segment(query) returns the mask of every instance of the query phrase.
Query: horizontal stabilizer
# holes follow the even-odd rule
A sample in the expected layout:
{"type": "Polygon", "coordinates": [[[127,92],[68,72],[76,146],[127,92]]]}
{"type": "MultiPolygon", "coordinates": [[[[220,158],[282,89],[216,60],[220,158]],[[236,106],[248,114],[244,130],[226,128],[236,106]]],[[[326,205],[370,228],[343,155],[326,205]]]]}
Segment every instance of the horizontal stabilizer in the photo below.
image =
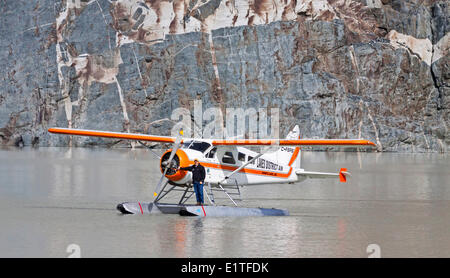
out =
{"type": "Polygon", "coordinates": [[[305,171],[302,169],[297,169],[296,174],[300,176],[304,176],[310,178],[335,178],[339,177],[340,182],[346,182],[347,176],[351,175],[350,174],[347,170],[346,168],[341,168],[339,173],[333,173],[319,172],[305,171]]]}
{"type": "Polygon", "coordinates": [[[339,174],[340,182],[346,182],[347,180],[347,176],[350,176],[350,174],[347,170],[347,168],[341,168],[339,174]]]}

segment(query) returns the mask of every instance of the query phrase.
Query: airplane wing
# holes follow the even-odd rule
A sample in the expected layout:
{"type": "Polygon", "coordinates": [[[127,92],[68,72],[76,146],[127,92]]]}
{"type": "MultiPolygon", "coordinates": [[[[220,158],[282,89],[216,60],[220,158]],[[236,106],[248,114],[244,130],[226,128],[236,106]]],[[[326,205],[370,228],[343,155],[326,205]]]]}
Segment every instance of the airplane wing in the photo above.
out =
{"type": "Polygon", "coordinates": [[[310,178],[332,178],[339,177],[340,181],[342,182],[346,182],[347,178],[347,176],[351,176],[350,175],[346,168],[341,168],[339,172],[340,173],[331,173],[319,172],[305,171],[302,169],[297,169],[296,174],[300,176],[304,176],[310,178]]]}
{"type": "MultiPolygon", "coordinates": [[[[52,133],[70,135],[90,136],[97,137],[113,138],[122,139],[133,140],[154,142],[167,143],[175,143],[177,137],[163,136],[159,136],[143,134],[131,133],[126,133],[103,131],[85,130],[81,129],[63,128],[51,128],[47,130],[52,133]]],[[[180,142],[183,143],[183,140],[180,142]]]]}
{"type": "MultiPolygon", "coordinates": [[[[288,146],[348,146],[371,147],[376,146],[373,142],[361,139],[230,139],[212,139],[212,144],[216,146],[267,146],[271,145],[288,146]]],[[[52,133],[71,135],[90,136],[122,139],[147,141],[165,143],[175,143],[177,137],[165,136],[159,136],[143,134],[101,131],[66,128],[51,128],[47,130],[52,133]]]]}
{"type": "Polygon", "coordinates": [[[363,146],[370,147],[377,146],[372,142],[367,140],[361,139],[293,139],[295,140],[289,139],[234,139],[232,140],[213,140],[211,144],[218,146],[230,145],[249,146],[273,145],[288,146],[363,146]]]}

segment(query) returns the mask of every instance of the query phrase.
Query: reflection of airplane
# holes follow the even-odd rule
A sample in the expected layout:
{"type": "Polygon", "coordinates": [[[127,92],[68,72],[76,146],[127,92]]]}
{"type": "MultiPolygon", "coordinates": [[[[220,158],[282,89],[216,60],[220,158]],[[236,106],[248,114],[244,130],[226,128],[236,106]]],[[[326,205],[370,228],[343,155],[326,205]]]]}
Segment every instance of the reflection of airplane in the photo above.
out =
{"type": "Polygon", "coordinates": [[[344,146],[348,147],[375,146],[371,141],[357,139],[299,139],[299,127],[295,126],[285,139],[204,139],[182,138],[182,132],[176,137],[98,131],[63,128],[50,128],[48,132],[61,134],[88,136],[166,143],[172,143],[173,147],[165,152],[160,159],[160,169],[163,174],[155,190],[153,203],[120,203],[117,208],[123,213],[149,213],[153,212],[178,213],[185,215],[286,215],[287,211],[272,209],[254,209],[238,207],[232,195],[240,195],[239,186],[269,184],[294,183],[303,181],[307,178],[339,178],[340,182],[345,182],[348,174],[347,169],[343,168],[337,173],[329,173],[306,171],[300,167],[300,146],[344,146]],[[206,195],[212,206],[199,206],[187,205],[186,201],[193,195],[191,171],[177,170],[178,166],[185,167],[193,164],[193,159],[198,159],[206,169],[205,188],[206,195]],[[215,201],[213,192],[222,192],[232,201],[235,207],[223,206],[217,206],[215,201]],[[169,193],[175,191],[182,191],[182,196],[177,204],[166,204],[159,202],[169,193]],[[242,146],[271,146],[268,151],[257,153],[242,146]]]}

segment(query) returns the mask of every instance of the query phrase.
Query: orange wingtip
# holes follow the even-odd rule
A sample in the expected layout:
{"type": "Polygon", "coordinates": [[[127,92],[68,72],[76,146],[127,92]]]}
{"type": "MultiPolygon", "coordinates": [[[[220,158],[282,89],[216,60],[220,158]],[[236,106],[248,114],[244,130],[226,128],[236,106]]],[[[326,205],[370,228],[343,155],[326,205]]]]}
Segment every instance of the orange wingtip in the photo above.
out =
{"type": "Polygon", "coordinates": [[[48,131],[52,133],[70,135],[88,136],[99,137],[111,138],[132,140],[147,141],[153,142],[168,143],[174,143],[176,139],[175,137],[161,136],[148,135],[144,134],[126,133],[103,131],[88,130],[65,128],[49,128],[48,131]]]}
{"type": "Polygon", "coordinates": [[[347,179],[344,173],[342,172],[347,172],[347,168],[341,168],[339,174],[340,183],[341,182],[346,182],[347,180],[347,179]]]}

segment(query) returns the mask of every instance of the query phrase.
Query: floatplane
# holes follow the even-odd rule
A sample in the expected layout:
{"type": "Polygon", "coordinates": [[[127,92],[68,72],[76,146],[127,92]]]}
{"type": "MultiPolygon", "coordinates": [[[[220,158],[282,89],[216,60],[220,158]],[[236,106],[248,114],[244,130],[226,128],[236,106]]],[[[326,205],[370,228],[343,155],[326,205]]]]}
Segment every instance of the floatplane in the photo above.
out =
{"type": "Polygon", "coordinates": [[[282,209],[248,208],[238,206],[236,202],[241,196],[239,187],[245,186],[273,184],[277,185],[287,183],[298,183],[310,178],[334,178],[345,183],[350,174],[346,168],[340,168],[339,172],[335,173],[308,171],[301,167],[301,147],[308,146],[371,147],[376,146],[373,142],[361,139],[300,139],[299,127],[295,126],[285,139],[213,139],[183,138],[182,130],[177,136],[159,136],[143,134],[100,131],[66,128],[49,128],[49,132],[57,134],[89,136],[171,144],[173,147],[164,152],[160,158],[160,170],[162,175],[154,190],[154,198],[152,202],[126,202],[117,205],[117,209],[124,214],[147,214],[158,213],[179,214],[185,216],[276,216],[289,215],[288,211],[282,209]],[[186,203],[194,193],[192,185],[192,173],[178,168],[192,165],[195,159],[199,160],[200,164],[204,166],[206,171],[204,193],[210,205],[193,205],[186,203]],[[181,197],[177,203],[165,203],[161,201],[176,190],[181,197]],[[218,205],[214,196],[220,193],[225,199],[229,199],[233,205],[218,205]],[[256,152],[245,147],[260,146],[266,147],[266,151],[256,152]]]}

